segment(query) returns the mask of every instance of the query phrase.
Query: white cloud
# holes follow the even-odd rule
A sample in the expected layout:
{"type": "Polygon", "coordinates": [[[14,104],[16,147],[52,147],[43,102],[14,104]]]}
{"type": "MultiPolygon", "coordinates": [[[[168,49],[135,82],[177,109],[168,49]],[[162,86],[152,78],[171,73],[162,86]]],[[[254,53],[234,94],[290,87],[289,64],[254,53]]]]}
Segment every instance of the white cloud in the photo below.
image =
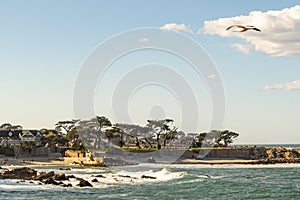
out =
{"type": "Polygon", "coordinates": [[[212,79],[216,78],[216,74],[209,74],[207,77],[211,79],[212,79]]]}
{"type": "Polygon", "coordinates": [[[138,42],[145,43],[149,42],[149,38],[142,38],[138,40],[140,41],[138,42]]]}
{"type": "Polygon", "coordinates": [[[296,6],[276,11],[269,11],[265,12],[257,11],[250,12],[248,16],[237,16],[229,18],[222,18],[215,20],[209,21],[205,21],[203,29],[199,30],[199,33],[203,34],[207,34],[216,35],[223,37],[230,37],[234,36],[242,39],[254,46],[254,49],[265,53],[271,56],[279,56],[300,55],[300,6],[298,5],[296,6]],[[260,29],[261,32],[251,30],[244,32],[238,32],[226,31],[226,28],[231,25],[252,25],[260,29]]]}
{"type": "Polygon", "coordinates": [[[249,54],[250,52],[250,48],[252,48],[248,45],[237,43],[233,44],[230,46],[245,54],[249,54]]]}
{"type": "Polygon", "coordinates": [[[187,26],[188,25],[183,24],[169,23],[170,24],[166,24],[163,26],[159,28],[162,30],[173,30],[186,32],[193,33],[192,29],[187,26]]]}
{"type": "Polygon", "coordinates": [[[292,82],[290,82],[283,84],[271,86],[267,86],[266,85],[265,90],[269,91],[270,90],[289,90],[287,91],[294,90],[300,90],[300,79],[292,82]]]}

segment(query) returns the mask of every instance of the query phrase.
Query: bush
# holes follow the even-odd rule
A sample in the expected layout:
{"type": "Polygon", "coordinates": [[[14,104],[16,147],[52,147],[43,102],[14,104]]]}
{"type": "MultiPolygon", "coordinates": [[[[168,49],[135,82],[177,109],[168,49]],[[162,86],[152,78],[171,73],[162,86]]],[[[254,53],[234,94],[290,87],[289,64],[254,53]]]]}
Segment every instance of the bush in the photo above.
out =
{"type": "Polygon", "coordinates": [[[15,155],[15,153],[13,149],[12,148],[4,147],[0,147],[0,154],[1,154],[8,157],[14,157],[15,155]]]}

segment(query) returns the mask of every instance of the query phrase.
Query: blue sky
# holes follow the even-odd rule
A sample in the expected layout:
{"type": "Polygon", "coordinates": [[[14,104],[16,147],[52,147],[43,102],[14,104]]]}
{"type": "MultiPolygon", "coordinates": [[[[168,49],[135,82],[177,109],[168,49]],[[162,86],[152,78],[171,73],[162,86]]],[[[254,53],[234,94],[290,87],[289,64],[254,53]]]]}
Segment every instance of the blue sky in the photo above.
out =
{"type": "MultiPolygon", "coordinates": [[[[226,115],[224,128],[233,130],[241,134],[238,143],[296,143],[300,142],[299,106],[300,94],[298,89],[290,90],[285,90],[285,84],[299,80],[300,73],[299,64],[300,58],[298,52],[291,55],[284,55],[272,54],[272,49],[266,47],[263,42],[271,37],[268,24],[260,24],[264,35],[256,37],[253,33],[229,36],[218,32],[223,28],[217,20],[221,18],[234,22],[245,19],[231,19],[232,17],[247,16],[253,11],[260,11],[264,13],[270,10],[280,11],[286,8],[291,8],[297,5],[297,1],[279,0],[258,1],[260,0],[246,1],[228,0],[225,5],[222,0],[199,1],[126,1],[8,1],[0,0],[0,65],[1,93],[0,108],[1,112],[0,123],[9,122],[22,125],[26,128],[32,128],[53,127],[56,121],[73,118],[73,93],[75,82],[83,62],[94,49],[102,42],[113,35],[132,29],[146,27],[161,27],[169,23],[184,24],[191,29],[193,33],[180,31],[199,43],[206,51],[217,67],[223,81],[226,97],[226,115]],[[241,48],[233,48],[233,44],[240,44],[249,54],[241,52],[241,48]],[[196,34],[199,29],[205,30],[207,34],[196,34]]],[[[160,97],[156,98],[145,100],[142,92],[133,97],[129,110],[135,122],[142,123],[149,115],[152,104],[160,104],[159,99],[167,98],[161,88],[156,90],[154,86],[148,90],[160,97]],[[148,104],[143,106],[143,101],[148,104]]],[[[175,62],[172,57],[154,52],[145,52],[141,54],[131,55],[120,60],[114,64],[111,74],[116,75],[121,66],[126,65],[129,69],[132,64],[141,64],[145,62],[157,62],[162,61],[178,68],[186,65],[180,61],[175,62]]],[[[209,95],[205,89],[205,85],[200,85],[198,97],[202,99],[200,106],[203,110],[199,132],[208,130],[211,113],[209,95]]],[[[96,113],[113,118],[109,105],[95,105],[96,113]]],[[[169,117],[180,120],[180,113],[167,107],[169,117]]],[[[104,98],[105,94],[98,91],[95,95],[96,99],[104,98]]],[[[278,51],[286,51],[280,46],[286,43],[280,43],[278,51]]],[[[295,43],[299,42],[300,38],[293,38],[295,43]]],[[[115,80],[108,75],[107,80],[115,80]]],[[[176,105],[175,100],[168,105],[176,105]]],[[[167,105],[162,99],[161,105],[167,105]]],[[[187,69],[186,74],[192,76],[187,69]]],[[[296,29],[291,34],[300,31],[296,29]]]]}

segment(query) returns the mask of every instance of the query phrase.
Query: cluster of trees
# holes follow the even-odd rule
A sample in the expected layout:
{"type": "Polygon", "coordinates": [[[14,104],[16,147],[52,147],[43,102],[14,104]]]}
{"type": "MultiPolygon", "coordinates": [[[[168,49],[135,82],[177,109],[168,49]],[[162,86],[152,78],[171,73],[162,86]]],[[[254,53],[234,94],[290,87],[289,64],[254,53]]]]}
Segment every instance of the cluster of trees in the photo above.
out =
{"type": "Polygon", "coordinates": [[[220,131],[214,130],[208,133],[192,134],[186,134],[178,129],[174,124],[174,120],[170,119],[152,120],[148,120],[146,125],[142,126],[133,124],[125,124],[119,123],[113,124],[109,119],[104,116],[97,116],[89,120],[81,120],[61,121],[56,124],[56,130],[63,135],[66,134],[68,140],[74,141],[74,139],[82,144],[82,140],[88,149],[97,149],[106,148],[107,146],[114,145],[121,147],[129,147],[159,149],[170,147],[176,147],[180,146],[185,147],[200,147],[205,144],[211,146],[225,147],[231,144],[237,138],[239,134],[228,130],[220,131]]]}
{"type": "Polygon", "coordinates": [[[212,132],[205,133],[207,132],[201,133],[193,139],[192,146],[195,147],[200,147],[204,145],[212,146],[217,147],[226,147],[232,143],[233,143],[234,139],[236,139],[239,135],[240,134],[227,130],[221,131],[215,130],[210,131],[212,132]]]}
{"type": "Polygon", "coordinates": [[[77,139],[75,140],[82,142],[89,148],[98,149],[107,146],[116,145],[120,147],[128,146],[135,146],[139,148],[147,147],[150,148],[155,148],[159,149],[167,147],[167,145],[171,145],[172,140],[174,140],[177,132],[178,128],[173,125],[173,119],[153,120],[148,120],[146,126],[143,126],[131,124],[123,124],[119,123],[115,124],[112,124],[109,119],[104,116],[97,116],[89,120],[81,120],[61,121],[57,123],[55,128],[61,135],[65,135],[71,140],[77,139]]]}
{"type": "Polygon", "coordinates": [[[20,125],[13,125],[9,123],[5,123],[1,125],[0,124],[0,129],[10,130],[14,129],[12,130],[21,130],[24,128],[20,125]]]}
{"type": "MultiPolygon", "coordinates": [[[[186,134],[178,129],[174,124],[173,119],[148,120],[146,125],[142,126],[133,124],[125,124],[119,123],[113,124],[106,116],[97,116],[89,120],[70,120],[60,121],[55,124],[55,129],[41,129],[42,138],[41,145],[51,147],[63,146],[82,150],[87,148],[90,149],[104,149],[107,147],[114,145],[121,147],[129,147],[159,149],[171,147],[200,147],[204,145],[225,147],[229,145],[240,135],[229,130],[221,131],[214,130],[208,133],[192,134],[186,134]]],[[[22,126],[5,123],[0,126],[3,129],[22,129],[22,126]]],[[[29,149],[36,144],[23,144],[24,148],[29,149]]]]}

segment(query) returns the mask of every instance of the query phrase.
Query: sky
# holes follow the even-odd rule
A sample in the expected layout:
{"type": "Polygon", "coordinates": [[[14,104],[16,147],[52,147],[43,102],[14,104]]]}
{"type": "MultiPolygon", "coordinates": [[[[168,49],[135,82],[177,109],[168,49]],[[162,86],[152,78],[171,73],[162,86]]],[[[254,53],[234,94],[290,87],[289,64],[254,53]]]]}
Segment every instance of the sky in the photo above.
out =
{"type": "MultiPolygon", "coordinates": [[[[225,4],[222,0],[198,1],[194,0],[178,1],[139,0],[125,1],[71,1],[66,0],[38,1],[10,1],[0,0],[0,87],[1,91],[0,110],[0,124],[7,122],[21,125],[25,128],[53,128],[55,123],[61,120],[77,118],[74,114],[74,91],[84,64],[89,57],[102,43],[127,31],[151,27],[155,27],[162,31],[174,31],[189,38],[201,46],[217,70],[219,74],[210,74],[206,77],[198,77],[190,65],[179,57],[166,52],[151,50],[138,51],[125,55],[111,63],[110,67],[98,81],[94,95],[94,114],[107,116],[114,122],[119,122],[119,111],[113,102],[118,102],[114,95],[118,86],[125,81],[138,79],[138,75],[129,79],[129,74],[140,73],[141,77],[158,77],[159,71],[155,74],[138,72],[138,66],[147,65],[153,69],[158,66],[165,77],[181,75],[182,81],[175,84],[179,88],[187,82],[194,94],[180,98],[180,89],[173,91],[171,86],[156,84],[141,84],[130,92],[130,99],[125,99],[127,103],[126,111],[130,117],[132,123],[145,124],[148,118],[167,117],[175,119],[175,124],[187,132],[200,132],[209,130],[213,114],[211,95],[204,80],[222,80],[225,97],[225,116],[222,129],[229,129],[240,134],[237,143],[300,143],[299,107],[300,95],[300,8],[299,1],[280,0],[250,1],[227,0],[225,4]],[[190,107],[196,98],[199,111],[198,127],[190,127],[182,115],[185,107],[180,104],[190,98],[190,107]],[[242,33],[225,30],[229,25],[252,25],[259,28],[261,32],[250,30],[242,33]]],[[[139,39],[139,43],[149,43],[149,36],[139,39]]]]}

